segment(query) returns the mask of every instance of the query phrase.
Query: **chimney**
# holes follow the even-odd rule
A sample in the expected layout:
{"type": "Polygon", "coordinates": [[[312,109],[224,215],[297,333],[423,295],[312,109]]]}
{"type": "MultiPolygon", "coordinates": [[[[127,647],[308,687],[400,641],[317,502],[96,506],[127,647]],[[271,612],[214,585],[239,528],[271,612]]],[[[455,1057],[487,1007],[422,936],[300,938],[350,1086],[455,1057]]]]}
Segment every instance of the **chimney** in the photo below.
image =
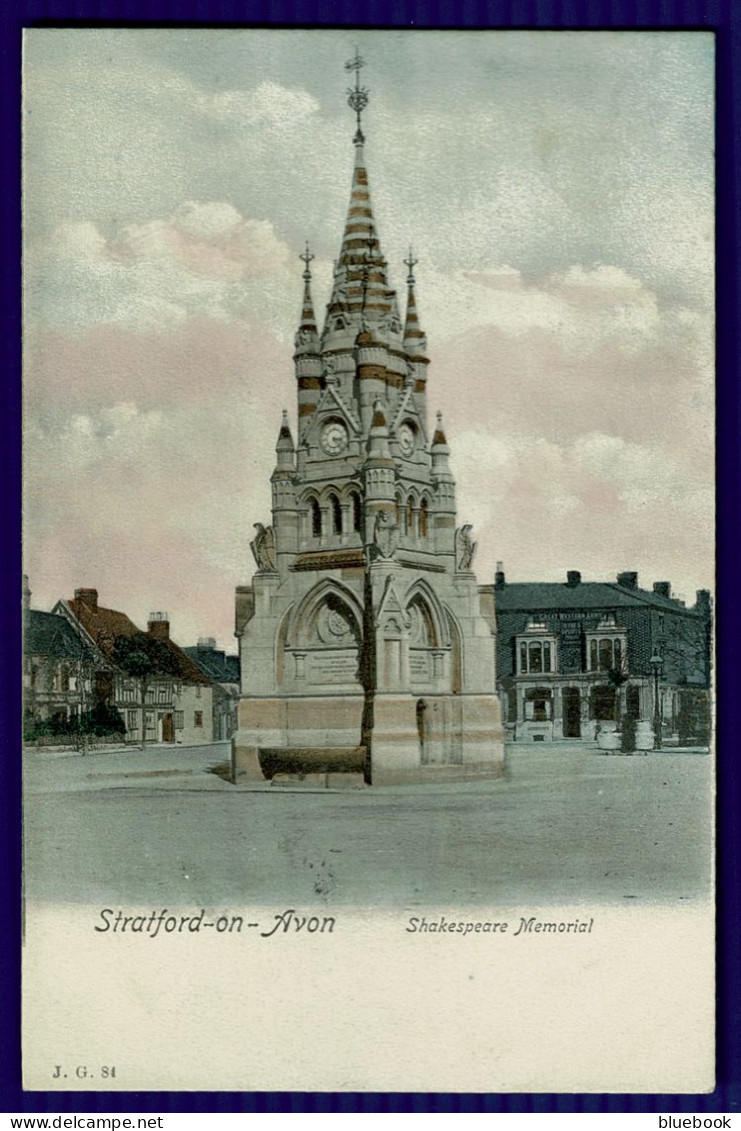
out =
{"type": "Polygon", "coordinates": [[[581,575],[580,571],[574,570],[569,570],[567,573],[567,585],[571,587],[577,587],[581,582],[581,575]]]}
{"type": "Polygon", "coordinates": [[[627,572],[622,572],[617,575],[617,583],[621,586],[628,589],[637,589],[638,576],[637,572],[631,571],[625,571],[627,572]]]}
{"type": "Polygon", "coordinates": [[[97,611],[98,605],[98,593],[97,589],[91,588],[79,588],[75,590],[74,597],[76,601],[93,611],[97,611]]]}
{"type": "Polygon", "coordinates": [[[212,637],[199,637],[197,645],[198,649],[201,650],[215,651],[216,647],[216,639],[212,637]]]}
{"type": "Polygon", "coordinates": [[[502,561],[496,561],[496,569],[494,581],[495,581],[495,587],[500,588],[504,587],[505,583],[505,574],[503,570],[503,565],[502,561]]]}
{"type": "Polygon", "coordinates": [[[28,575],[24,574],[23,577],[22,606],[24,614],[30,612],[31,591],[29,585],[28,575]]]}
{"type": "Polygon", "coordinates": [[[159,611],[150,613],[147,630],[149,634],[156,639],[161,640],[169,640],[169,613],[159,611]]]}
{"type": "Polygon", "coordinates": [[[709,590],[701,589],[696,592],[696,603],[695,607],[697,612],[705,618],[710,619],[711,613],[711,595],[709,590]]]}
{"type": "Polygon", "coordinates": [[[667,598],[671,598],[671,583],[668,581],[657,581],[653,583],[653,592],[658,595],[667,598]]]}

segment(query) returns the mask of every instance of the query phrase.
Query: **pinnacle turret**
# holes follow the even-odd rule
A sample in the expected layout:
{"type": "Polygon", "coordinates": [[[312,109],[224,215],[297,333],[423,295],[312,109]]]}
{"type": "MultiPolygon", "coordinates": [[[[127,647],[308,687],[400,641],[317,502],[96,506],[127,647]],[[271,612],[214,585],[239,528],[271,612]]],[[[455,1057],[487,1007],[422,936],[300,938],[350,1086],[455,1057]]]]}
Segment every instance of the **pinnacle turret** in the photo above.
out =
{"type": "Polygon", "coordinates": [[[414,259],[410,248],[408,258],[404,261],[408,268],[407,283],[407,305],[403,341],[404,349],[412,356],[423,355],[426,349],[426,338],[420,327],[416,303],[415,288],[415,278],[413,270],[418,261],[414,259]]]}
{"type": "Polygon", "coordinates": [[[310,263],[314,258],[307,241],[305,250],[299,258],[305,263],[305,269],[303,273],[304,285],[301,319],[295,342],[296,351],[306,353],[318,353],[318,330],[313,305],[311,290],[311,278],[310,263]]]}

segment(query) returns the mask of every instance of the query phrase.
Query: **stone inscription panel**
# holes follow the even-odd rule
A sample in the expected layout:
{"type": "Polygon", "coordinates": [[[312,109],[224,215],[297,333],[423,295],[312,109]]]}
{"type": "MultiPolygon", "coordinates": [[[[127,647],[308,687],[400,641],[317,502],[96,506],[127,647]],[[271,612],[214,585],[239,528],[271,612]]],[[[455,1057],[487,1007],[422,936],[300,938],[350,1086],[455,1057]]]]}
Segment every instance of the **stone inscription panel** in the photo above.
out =
{"type": "Polygon", "coordinates": [[[340,684],[353,683],[357,681],[358,658],[355,650],[320,652],[307,655],[307,674],[309,682],[320,685],[325,684],[340,684]]]}
{"type": "Polygon", "coordinates": [[[430,658],[429,653],[425,652],[410,650],[410,672],[412,680],[416,682],[422,681],[427,682],[430,680],[430,658]]]}

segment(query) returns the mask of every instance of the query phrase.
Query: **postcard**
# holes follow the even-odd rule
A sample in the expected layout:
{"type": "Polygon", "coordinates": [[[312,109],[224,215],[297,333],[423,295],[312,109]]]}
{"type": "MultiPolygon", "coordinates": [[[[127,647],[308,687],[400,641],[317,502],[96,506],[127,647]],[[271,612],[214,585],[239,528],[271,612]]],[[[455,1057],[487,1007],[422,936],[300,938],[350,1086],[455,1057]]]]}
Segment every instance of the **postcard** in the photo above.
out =
{"type": "Polygon", "coordinates": [[[24,52],[24,1087],[55,1091],[702,1092],[714,1089],[713,698],[714,443],[713,40],[711,33],[49,28],[27,31],[24,52]]]}

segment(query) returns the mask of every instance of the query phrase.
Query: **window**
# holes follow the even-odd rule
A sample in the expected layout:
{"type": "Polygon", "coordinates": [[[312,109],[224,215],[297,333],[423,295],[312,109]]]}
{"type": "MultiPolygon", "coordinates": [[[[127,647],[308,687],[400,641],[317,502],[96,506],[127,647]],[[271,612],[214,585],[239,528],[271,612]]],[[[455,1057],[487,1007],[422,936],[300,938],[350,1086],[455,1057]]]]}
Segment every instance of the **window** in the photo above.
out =
{"type": "Polygon", "coordinates": [[[519,637],[519,674],[534,674],[549,673],[555,670],[556,650],[555,638],[547,639],[540,638],[532,639],[527,639],[533,632],[545,634],[548,630],[546,624],[541,622],[536,623],[532,622],[527,627],[525,638],[519,637]]]}
{"type": "Polygon", "coordinates": [[[176,730],[182,730],[184,727],[184,712],[180,710],[173,711],[173,716],[174,726],[176,730]]]}
{"type": "Polygon", "coordinates": [[[200,684],[196,684],[196,687],[195,692],[196,698],[201,698],[202,696],[202,685],[200,684]]]}
{"type": "Polygon", "coordinates": [[[147,688],[146,699],[146,703],[153,703],[155,700],[155,686],[151,686],[147,688]]]}
{"type": "Polygon", "coordinates": [[[169,689],[167,684],[160,684],[158,687],[158,692],[157,697],[158,703],[167,703],[169,699],[169,689]]]}
{"type": "Polygon", "coordinates": [[[203,711],[196,711],[194,714],[194,727],[199,728],[203,726],[203,711]]]}
{"type": "Polygon", "coordinates": [[[315,538],[321,538],[322,532],[322,521],[321,510],[318,502],[316,499],[312,499],[310,505],[311,516],[312,536],[315,538]]]}
{"type": "Polygon", "coordinates": [[[407,502],[406,531],[410,534],[414,534],[414,503],[413,498],[409,495],[407,502]]]}
{"type": "Polygon", "coordinates": [[[129,682],[124,682],[122,690],[122,700],[125,702],[134,702],[136,699],[136,690],[134,684],[129,682]]]}
{"type": "Polygon", "coordinates": [[[406,513],[401,495],[397,494],[395,500],[395,512],[396,522],[402,534],[406,533],[405,524],[406,513]]]}
{"type": "Polygon", "coordinates": [[[341,506],[338,497],[333,494],[329,497],[330,506],[330,510],[332,521],[332,528],[333,534],[338,535],[342,534],[342,515],[341,506]]]}
{"type": "Polygon", "coordinates": [[[126,710],[126,721],[127,731],[134,732],[138,731],[138,712],[135,710],[126,710]]]}
{"type": "Polygon", "coordinates": [[[62,665],[60,672],[60,691],[64,693],[70,691],[70,683],[69,670],[66,665],[62,665]]]}
{"type": "Polygon", "coordinates": [[[607,637],[593,638],[589,639],[589,670],[606,672],[612,669],[623,670],[625,657],[624,642],[621,638],[607,637]]]}
{"type": "Polygon", "coordinates": [[[530,721],[539,722],[545,722],[550,720],[551,716],[551,691],[546,688],[533,688],[526,691],[525,704],[525,718],[530,721]]]}
{"type": "Polygon", "coordinates": [[[361,500],[358,493],[353,492],[351,496],[352,502],[353,526],[353,530],[360,533],[362,518],[361,500]]]}
{"type": "Polygon", "coordinates": [[[428,534],[428,503],[426,499],[423,499],[420,505],[419,524],[419,533],[421,538],[426,538],[428,534]]]}

